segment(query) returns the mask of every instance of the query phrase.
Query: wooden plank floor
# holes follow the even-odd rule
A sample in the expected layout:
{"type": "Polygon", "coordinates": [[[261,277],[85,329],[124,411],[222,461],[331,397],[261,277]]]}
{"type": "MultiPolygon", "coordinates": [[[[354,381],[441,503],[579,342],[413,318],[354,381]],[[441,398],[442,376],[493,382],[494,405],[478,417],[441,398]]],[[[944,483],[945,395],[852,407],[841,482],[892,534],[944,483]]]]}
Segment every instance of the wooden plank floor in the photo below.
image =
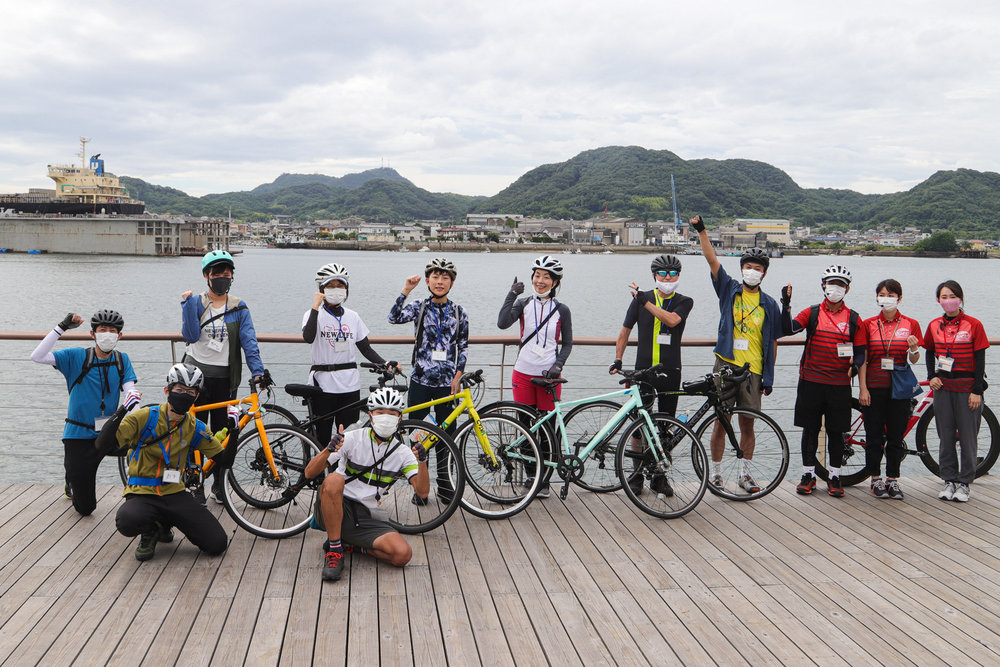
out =
{"type": "Polygon", "coordinates": [[[733,503],[709,496],[687,518],[663,522],[639,513],[623,496],[572,492],[565,503],[553,496],[509,521],[487,522],[458,513],[441,529],[410,539],[414,560],[404,570],[385,566],[366,556],[349,556],[343,581],[321,582],[321,535],[315,531],[284,541],[262,540],[236,529],[221,507],[216,507],[233,540],[223,557],[204,557],[184,539],[159,546],[154,560],[141,564],[133,559],[134,541],[120,536],[113,526],[120,490],[103,486],[94,516],[79,518],[56,485],[0,484],[0,663],[13,665],[318,664],[396,665],[748,664],[997,664],[1000,660],[1000,482],[993,476],[977,481],[970,504],[939,502],[936,478],[904,479],[905,502],[873,499],[863,487],[850,488],[845,499],[796,496],[791,480],[761,502],[733,503]]]}

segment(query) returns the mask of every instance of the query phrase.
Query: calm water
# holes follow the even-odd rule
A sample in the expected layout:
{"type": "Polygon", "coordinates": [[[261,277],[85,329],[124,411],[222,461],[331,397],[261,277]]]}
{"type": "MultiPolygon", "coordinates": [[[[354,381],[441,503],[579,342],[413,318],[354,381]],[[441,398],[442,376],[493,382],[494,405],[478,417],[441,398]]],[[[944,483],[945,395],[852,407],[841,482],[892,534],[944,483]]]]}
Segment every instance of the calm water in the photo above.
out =
{"type": "MultiPolygon", "coordinates": [[[[111,307],[123,313],[128,331],[180,331],[180,292],[204,289],[198,258],[110,257],[0,254],[0,283],[5,289],[7,306],[0,311],[0,330],[48,331],[70,310],[88,317],[98,308],[111,307]]],[[[314,273],[322,264],[336,260],[349,268],[352,278],[348,305],[358,311],[374,334],[409,334],[413,327],[387,324],[386,316],[407,275],[420,274],[433,253],[344,252],[250,249],[238,257],[233,293],[248,301],[258,333],[298,333],[315,290],[314,273]]],[[[998,264],[991,260],[844,257],[789,257],[774,261],[762,287],[775,298],[781,284],[793,283],[793,309],[802,309],[822,298],[818,280],[823,269],[836,260],[854,272],[853,290],[846,301],[865,317],[875,314],[874,285],[883,278],[895,277],[905,288],[901,310],[924,324],[941,312],[932,294],[941,280],[956,279],[965,287],[967,311],[983,321],[990,336],[1000,336],[1000,311],[993,305],[998,264]]],[[[0,480],[50,481],[61,477],[61,433],[67,396],[61,374],[27,359],[36,342],[9,341],[0,346],[0,356],[7,371],[0,380],[0,417],[7,425],[17,424],[18,434],[0,439],[0,480]]],[[[564,286],[558,297],[571,308],[576,336],[616,336],[630,298],[626,286],[636,280],[643,289],[651,288],[650,255],[558,255],[565,267],[564,286]]],[[[473,335],[497,334],[496,314],[514,276],[527,282],[534,253],[452,254],[460,275],[451,296],[468,310],[473,335]]],[[[719,310],[704,258],[685,255],[680,291],[696,300],[685,334],[692,337],[715,337],[719,310]]],[[[613,359],[613,348],[578,347],[570,358],[568,397],[578,397],[617,389],[604,370],[613,359]]],[[[141,389],[151,401],[160,392],[171,357],[170,344],[126,342],[119,346],[133,358],[141,389]]],[[[799,349],[785,348],[779,352],[779,372],[775,394],[763,406],[788,429],[795,467],[797,463],[798,436],[790,424],[799,349]]],[[[304,381],[309,363],[305,345],[263,345],[262,358],[280,384],[304,381]]],[[[499,348],[477,346],[470,349],[469,369],[485,367],[491,388],[499,386],[499,348]]],[[[685,354],[685,377],[704,373],[711,362],[710,349],[690,348],[685,354]]],[[[408,349],[382,349],[383,356],[409,361],[408,349]]],[[[732,275],[738,271],[738,258],[723,258],[723,264],[732,275]]],[[[116,472],[106,463],[101,478],[113,482],[116,472]]],[[[414,290],[413,297],[427,294],[423,286],[414,290]]],[[[627,352],[626,365],[635,357],[627,352]]]]}

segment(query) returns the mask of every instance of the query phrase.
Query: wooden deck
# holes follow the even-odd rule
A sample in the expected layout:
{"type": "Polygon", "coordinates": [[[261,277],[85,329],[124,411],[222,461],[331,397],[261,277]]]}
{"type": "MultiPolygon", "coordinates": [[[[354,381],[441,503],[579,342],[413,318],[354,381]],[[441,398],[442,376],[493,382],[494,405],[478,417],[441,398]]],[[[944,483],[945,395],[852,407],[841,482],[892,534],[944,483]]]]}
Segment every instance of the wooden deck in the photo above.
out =
{"type": "Polygon", "coordinates": [[[55,485],[0,485],[0,661],[10,665],[181,664],[524,665],[617,664],[998,664],[1000,656],[1000,481],[989,477],[976,483],[968,505],[937,501],[938,481],[928,477],[904,480],[905,502],[875,500],[862,487],[849,488],[847,498],[796,497],[792,481],[761,501],[734,504],[710,496],[687,518],[667,522],[640,515],[623,496],[571,492],[565,504],[553,495],[510,521],[487,522],[458,513],[442,528],[411,540],[415,558],[404,570],[384,566],[365,556],[349,556],[343,581],[321,582],[321,535],[315,531],[284,541],[259,540],[238,529],[218,507],[233,537],[228,553],[215,559],[201,555],[185,539],[159,546],[154,560],[141,564],[132,557],[136,541],[121,537],[113,526],[119,491],[107,486],[93,517],[79,518],[55,485]]]}

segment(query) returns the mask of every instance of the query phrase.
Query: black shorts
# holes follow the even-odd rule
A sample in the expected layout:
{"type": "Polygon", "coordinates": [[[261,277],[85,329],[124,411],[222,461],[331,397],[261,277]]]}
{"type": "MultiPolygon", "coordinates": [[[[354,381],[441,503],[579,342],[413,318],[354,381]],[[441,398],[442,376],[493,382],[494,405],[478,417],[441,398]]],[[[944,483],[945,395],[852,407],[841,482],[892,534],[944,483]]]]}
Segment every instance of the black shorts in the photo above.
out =
{"type": "Polygon", "coordinates": [[[852,391],[850,385],[827,385],[800,379],[798,384],[794,415],[794,426],[815,430],[821,427],[821,419],[825,418],[825,429],[832,430],[847,432],[851,424],[852,391]]]}
{"type": "MultiPolygon", "coordinates": [[[[374,517],[370,508],[359,502],[345,497],[343,501],[343,517],[341,529],[341,542],[370,549],[377,538],[385,534],[397,531],[385,521],[374,517]]],[[[318,494],[314,505],[314,527],[325,531],[325,525],[322,514],[319,495],[318,494]]]]}

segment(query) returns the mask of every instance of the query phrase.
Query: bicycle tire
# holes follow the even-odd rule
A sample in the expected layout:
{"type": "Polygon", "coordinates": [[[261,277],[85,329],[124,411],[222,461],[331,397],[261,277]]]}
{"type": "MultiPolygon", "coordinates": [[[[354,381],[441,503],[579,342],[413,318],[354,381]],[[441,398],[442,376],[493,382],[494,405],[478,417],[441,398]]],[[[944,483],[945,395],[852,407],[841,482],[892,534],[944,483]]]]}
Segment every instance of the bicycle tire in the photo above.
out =
{"type": "Polygon", "coordinates": [[[247,428],[240,436],[232,465],[223,477],[223,501],[227,511],[238,525],[254,535],[266,538],[281,538],[298,534],[307,528],[312,518],[315,499],[322,479],[306,480],[304,474],[306,465],[321,449],[308,433],[296,427],[280,424],[268,424],[264,429],[280,478],[275,480],[266,459],[261,438],[256,428],[247,428]]]}
{"type": "Polygon", "coordinates": [[[265,424],[276,423],[299,427],[302,421],[290,410],[274,403],[265,403],[260,405],[264,412],[262,417],[265,424]]]}
{"type": "Polygon", "coordinates": [[[645,513],[664,519],[679,518],[694,509],[704,496],[708,483],[708,457],[697,435],[684,423],[665,413],[653,413],[648,415],[653,423],[652,431],[642,414],[624,430],[616,451],[616,463],[625,493],[634,504],[645,513]],[[633,489],[632,482],[637,475],[648,488],[633,489]],[[637,434],[638,450],[633,449],[633,434],[637,434]],[[665,457],[660,454],[661,449],[667,449],[665,457]]]}
{"type": "MultiPolygon", "coordinates": [[[[763,497],[778,487],[785,476],[789,467],[790,457],[787,439],[779,425],[769,416],[755,409],[734,407],[727,411],[738,418],[730,421],[736,437],[740,438],[739,416],[754,418],[755,447],[752,460],[747,460],[746,471],[759,486],[759,491],[751,493],[743,490],[739,485],[740,467],[733,442],[726,443],[720,468],[723,482],[721,487],[709,483],[708,488],[713,494],[733,501],[747,501],[763,497]]],[[[711,435],[710,430],[718,421],[717,415],[712,413],[698,425],[697,435],[702,443],[710,441],[711,435]]],[[[709,476],[715,475],[714,463],[709,476]]]]}
{"type": "MultiPolygon", "coordinates": [[[[629,423],[628,419],[622,419],[584,459],[583,475],[573,483],[592,492],[606,493],[620,490],[622,486],[615,460],[618,439],[629,423]]],[[[622,406],[612,401],[596,401],[579,405],[571,409],[564,419],[565,434],[574,455],[579,456],[580,452],[600,430],[607,425],[622,406]]]]}
{"type": "MultiPolygon", "coordinates": [[[[529,430],[543,415],[535,408],[516,401],[496,401],[476,410],[481,416],[498,413],[513,417],[529,430]]],[[[561,448],[553,427],[553,420],[549,419],[532,433],[538,445],[540,454],[548,461],[553,461],[553,453],[559,453],[561,448]]],[[[542,482],[548,482],[553,474],[554,468],[550,466],[543,466],[542,482]]]]}
{"type": "MultiPolygon", "coordinates": [[[[936,426],[931,429],[931,423],[933,419],[933,405],[930,405],[918,421],[915,438],[920,457],[926,468],[935,476],[940,476],[939,453],[940,444],[937,434],[936,426]],[[931,442],[927,444],[929,435],[931,442]]],[[[978,455],[981,448],[977,446],[977,455],[976,478],[987,474],[996,462],[1000,451],[1000,425],[994,413],[987,405],[983,404],[982,416],[979,426],[979,432],[984,422],[989,428],[989,439],[990,445],[983,456],[978,455]]],[[[977,431],[977,443],[983,442],[977,431]]],[[[956,435],[956,447],[960,446],[956,435]]]]}
{"type": "Polygon", "coordinates": [[[413,487],[402,477],[382,491],[378,509],[387,514],[386,521],[397,531],[404,534],[417,534],[427,532],[438,527],[454,514],[460,505],[466,486],[466,478],[454,440],[439,427],[423,420],[402,420],[399,428],[403,442],[409,446],[421,444],[433,437],[434,443],[428,450],[428,471],[431,477],[431,490],[424,506],[413,503],[415,493],[413,487]]]}
{"type": "Polygon", "coordinates": [[[517,419],[496,412],[480,415],[479,425],[492,447],[495,461],[482,450],[473,420],[466,421],[455,431],[455,439],[467,477],[468,491],[462,497],[462,506],[464,510],[480,518],[489,519],[507,518],[516,515],[529,505],[542,482],[543,462],[536,439],[517,419]]]}

